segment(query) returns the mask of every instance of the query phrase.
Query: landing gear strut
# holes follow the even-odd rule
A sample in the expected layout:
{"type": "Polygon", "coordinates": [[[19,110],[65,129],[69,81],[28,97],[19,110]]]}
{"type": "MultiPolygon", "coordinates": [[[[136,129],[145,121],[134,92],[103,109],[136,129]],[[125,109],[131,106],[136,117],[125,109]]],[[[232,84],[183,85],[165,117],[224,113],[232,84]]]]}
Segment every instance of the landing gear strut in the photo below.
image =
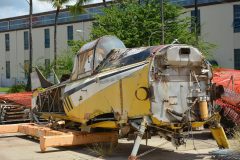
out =
{"type": "Polygon", "coordinates": [[[130,156],[129,156],[128,160],[137,160],[137,154],[142,138],[146,129],[147,123],[147,119],[148,118],[144,117],[141,123],[137,137],[135,141],[133,149],[130,156]]]}

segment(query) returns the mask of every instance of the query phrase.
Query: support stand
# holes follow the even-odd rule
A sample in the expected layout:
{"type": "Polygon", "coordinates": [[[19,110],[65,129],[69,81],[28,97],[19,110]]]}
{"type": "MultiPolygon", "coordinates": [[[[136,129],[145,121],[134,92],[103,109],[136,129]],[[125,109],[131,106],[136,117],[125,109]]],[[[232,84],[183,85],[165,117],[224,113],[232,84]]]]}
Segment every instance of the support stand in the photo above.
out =
{"type": "Polygon", "coordinates": [[[137,138],[136,138],[132,152],[128,159],[129,160],[137,160],[137,153],[139,149],[140,144],[143,136],[146,129],[146,126],[147,122],[146,117],[144,117],[142,123],[141,121],[141,126],[140,126],[137,138]]]}

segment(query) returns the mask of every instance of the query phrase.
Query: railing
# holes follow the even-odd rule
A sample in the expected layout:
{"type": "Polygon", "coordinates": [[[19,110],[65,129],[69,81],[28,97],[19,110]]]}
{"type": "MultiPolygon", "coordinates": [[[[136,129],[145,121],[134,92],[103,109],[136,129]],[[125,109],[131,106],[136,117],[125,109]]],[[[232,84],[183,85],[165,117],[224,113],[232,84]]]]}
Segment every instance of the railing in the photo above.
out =
{"type": "MultiPolygon", "coordinates": [[[[195,1],[196,0],[170,0],[171,3],[172,1],[172,3],[184,6],[189,6],[194,5],[195,1]]],[[[225,0],[198,0],[198,4],[204,4],[216,2],[221,2],[225,0]]]]}
{"type": "MultiPolygon", "coordinates": [[[[72,15],[69,11],[61,12],[60,12],[58,20],[58,24],[67,23],[77,21],[81,21],[88,20],[93,18],[94,14],[100,14],[102,13],[101,10],[102,7],[94,7],[86,9],[86,13],[85,13],[78,15],[72,15]]],[[[26,18],[10,20],[8,21],[0,21],[0,32],[3,31],[13,30],[18,29],[24,29],[29,27],[29,20],[27,15],[26,18]]],[[[50,25],[54,24],[55,18],[55,13],[51,13],[53,14],[48,14],[40,16],[33,16],[33,20],[32,18],[33,23],[33,27],[43,26],[50,25]]]]}
{"type": "MultiPolygon", "coordinates": [[[[68,11],[62,12],[61,11],[59,15],[58,22],[59,24],[66,23],[68,23],[76,21],[82,21],[92,19],[94,14],[102,14],[102,10],[101,12],[102,7],[101,6],[97,7],[87,8],[85,13],[78,15],[75,16],[68,12],[68,11]]],[[[0,32],[3,31],[13,30],[18,29],[23,29],[28,28],[29,24],[29,20],[27,15],[26,18],[10,20],[8,21],[0,21],[0,32]]],[[[33,16],[33,27],[44,26],[49,25],[53,25],[54,23],[55,13],[51,13],[53,14],[48,14],[40,16],[33,16]]],[[[170,0],[170,2],[176,4],[184,6],[189,6],[194,5],[195,0],[170,0]]],[[[204,4],[216,2],[221,2],[225,0],[198,0],[198,4],[204,4]]]]}

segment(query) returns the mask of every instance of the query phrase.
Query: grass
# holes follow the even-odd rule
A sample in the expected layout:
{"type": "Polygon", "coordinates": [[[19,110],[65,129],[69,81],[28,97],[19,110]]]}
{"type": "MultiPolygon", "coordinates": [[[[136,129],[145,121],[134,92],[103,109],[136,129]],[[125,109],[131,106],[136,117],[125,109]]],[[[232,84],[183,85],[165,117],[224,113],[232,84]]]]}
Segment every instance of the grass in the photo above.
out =
{"type": "Polygon", "coordinates": [[[90,151],[98,156],[102,158],[106,156],[109,156],[110,155],[115,151],[116,147],[116,145],[118,144],[114,143],[108,142],[110,143],[95,143],[89,146],[90,151]]]}
{"type": "Polygon", "coordinates": [[[0,92],[7,92],[11,89],[10,88],[4,87],[0,87],[0,92]]]}
{"type": "Polygon", "coordinates": [[[237,142],[236,148],[240,153],[240,129],[238,126],[235,131],[234,137],[236,142],[237,142]]]}

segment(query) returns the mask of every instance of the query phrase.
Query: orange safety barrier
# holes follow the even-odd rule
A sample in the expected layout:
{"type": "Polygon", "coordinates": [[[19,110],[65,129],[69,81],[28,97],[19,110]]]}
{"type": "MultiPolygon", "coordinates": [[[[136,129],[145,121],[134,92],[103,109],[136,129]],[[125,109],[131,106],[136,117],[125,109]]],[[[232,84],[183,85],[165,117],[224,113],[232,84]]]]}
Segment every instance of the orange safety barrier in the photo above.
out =
{"type": "Polygon", "coordinates": [[[219,85],[223,85],[225,87],[223,88],[228,88],[235,92],[236,93],[240,93],[240,70],[229,69],[221,68],[216,68],[218,69],[214,69],[213,80],[213,82],[219,85]]]}
{"type": "Polygon", "coordinates": [[[0,95],[0,100],[2,100],[12,103],[21,105],[29,107],[31,107],[31,104],[32,92],[22,92],[20,93],[13,93],[0,95]]]}
{"type": "Polygon", "coordinates": [[[240,125],[240,70],[227,69],[221,68],[219,68],[214,70],[213,79],[213,83],[215,83],[218,85],[223,85],[224,89],[224,93],[221,97],[221,98],[215,101],[215,103],[223,108],[224,114],[223,116],[230,118],[235,124],[240,125]]]}

